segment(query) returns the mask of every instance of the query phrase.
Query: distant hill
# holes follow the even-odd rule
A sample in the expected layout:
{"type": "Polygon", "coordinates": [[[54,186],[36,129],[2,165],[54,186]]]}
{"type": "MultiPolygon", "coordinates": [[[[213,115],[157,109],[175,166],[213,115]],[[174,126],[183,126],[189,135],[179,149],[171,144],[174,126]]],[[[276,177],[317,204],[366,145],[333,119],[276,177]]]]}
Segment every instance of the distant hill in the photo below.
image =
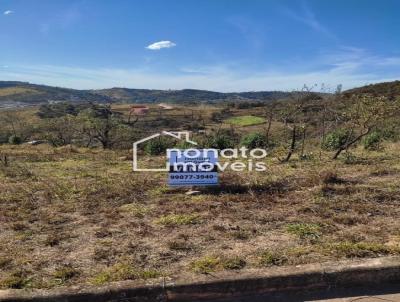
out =
{"type": "MultiPolygon", "coordinates": [[[[41,104],[56,102],[85,102],[108,103],[116,102],[135,103],[183,103],[233,101],[261,101],[266,102],[274,100],[287,98],[291,96],[292,92],[271,91],[225,93],[203,90],[188,89],[178,90],[161,90],[143,89],[115,88],[95,90],[80,90],[32,84],[27,82],[5,81],[0,81],[0,107],[8,107],[23,106],[41,104]]],[[[354,94],[367,93],[374,95],[384,95],[390,97],[395,97],[400,96],[400,81],[395,81],[369,85],[344,91],[344,96],[350,96],[354,94]]]]}
{"type": "Polygon", "coordinates": [[[344,95],[346,96],[350,96],[356,94],[370,94],[376,96],[385,96],[391,98],[399,97],[400,95],[400,81],[394,81],[390,82],[385,82],[374,84],[367,85],[362,87],[352,89],[344,91],[344,95]]]}
{"type": "Polygon", "coordinates": [[[182,103],[205,102],[214,102],[232,100],[248,100],[269,101],[288,97],[292,93],[275,91],[245,92],[233,93],[224,93],[202,90],[187,89],[179,90],[159,90],[141,89],[115,88],[96,90],[80,90],[32,84],[27,82],[5,81],[0,81],[0,107],[7,107],[22,106],[40,104],[55,102],[92,102],[103,103],[116,102],[139,103],[157,103],[161,102],[182,103]]]}
{"type": "Polygon", "coordinates": [[[158,102],[171,102],[175,103],[194,102],[201,102],[233,100],[243,99],[244,100],[262,100],[266,101],[288,97],[291,93],[276,91],[245,92],[233,93],[225,93],[202,90],[189,89],[177,90],[157,90],[139,89],[117,88],[112,88],[110,89],[96,90],[96,93],[109,97],[115,100],[130,102],[143,102],[147,103],[158,102]]]}
{"type": "Polygon", "coordinates": [[[99,102],[111,102],[112,99],[104,95],[98,94],[92,91],[71,89],[56,87],[32,84],[26,82],[4,81],[0,81],[0,106],[6,104],[12,104],[14,103],[22,105],[31,104],[39,104],[51,102],[67,101],[78,102],[88,101],[99,102]]]}

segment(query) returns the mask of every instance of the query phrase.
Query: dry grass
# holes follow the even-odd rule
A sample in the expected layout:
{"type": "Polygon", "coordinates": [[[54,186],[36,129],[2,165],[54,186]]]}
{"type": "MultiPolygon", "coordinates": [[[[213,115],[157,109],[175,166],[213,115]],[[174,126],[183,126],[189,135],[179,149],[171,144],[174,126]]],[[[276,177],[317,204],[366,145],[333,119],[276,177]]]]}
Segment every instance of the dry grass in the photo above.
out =
{"type": "Polygon", "coordinates": [[[294,160],[287,164],[280,164],[275,158],[268,158],[268,173],[222,173],[220,188],[205,190],[201,195],[187,196],[184,189],[171,189],[165,186],[166,174],[140,174],[131,172],[131,163],[120,159],[126,154],[122,151],[103,151],[92,149],[53,148],[46,146],[0,146],[0,152],[9,154],[10,163],[9,167],[0,166],[0,288],[47,288],[67,284],[102,284],[118,280],[154,278],[165,275],[177,275],[181,272],[210,273],[214,271],[316,262],[335,259],[359,257],[376,257],[400,253],[400,161],[398,157],[398,146],[393,146],[386,151],[366,154],[356,151],[357,162],[348,163],[314,159],[306,161],[294,160]]]}

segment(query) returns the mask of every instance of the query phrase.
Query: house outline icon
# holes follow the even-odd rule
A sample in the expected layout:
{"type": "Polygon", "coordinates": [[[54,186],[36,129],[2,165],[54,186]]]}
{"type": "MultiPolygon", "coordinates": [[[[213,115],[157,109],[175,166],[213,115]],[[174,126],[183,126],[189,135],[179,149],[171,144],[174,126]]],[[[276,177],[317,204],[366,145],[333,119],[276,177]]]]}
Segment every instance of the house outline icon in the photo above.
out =
{"type": "Polygon", "coordinates": [[[166,166],[167,167],[163,168],[143,169],[138,167],[138,162],[137,153],[138,145],[145,142],[163,135],[169,136],[179,140],[184,140],[189,143],[193,145],[197,145],[197,143],[191,140],[190,139],[190,135],[189,131],[180,131],[176,132],[170,131],[162,131],[162,132],[151,135],[133,143],[133,171],[137,171],[148,172],[146,171],[159,172],[168,171],[169,167],[168,162],[166,162],[166,166]]]}

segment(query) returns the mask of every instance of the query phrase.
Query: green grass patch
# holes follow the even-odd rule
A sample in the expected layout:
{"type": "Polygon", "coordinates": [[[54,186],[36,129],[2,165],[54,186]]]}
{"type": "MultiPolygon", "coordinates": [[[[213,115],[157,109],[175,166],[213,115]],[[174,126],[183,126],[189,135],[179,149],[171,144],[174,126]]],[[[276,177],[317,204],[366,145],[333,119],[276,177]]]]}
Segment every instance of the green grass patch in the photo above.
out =
{"type": "Polygon", "coordinates": [[[172,215],[167,215],[163,216],[156,220],[156,223],[159,224],[167,226],[174,226],[185,225],[196,224],[200,222],[199,216],[194,214],[189,214],[191,215],[185,214],[170,214],[172,215]]]}
{"type": "Polygon", "coordinates": [[[280,266],[285,264],[288,262],[288,258],[281,252],[271,251],[264,251],[261,255],[259,261],[260,266],[280,266]]]}
{"type": "Polygon", "coordinates": [[[127,263],[118,263],[103,271],[98,274],[91,279],[91,283],[95,285],[102,285],[109,282],[118,281],[128,280],[143,279],[147,279],[156,278],[162,276],[160,272],[153,270],[141,270],[134,268],[131,264],[127,263]]]}
{"type": "Polygon", "coordinates": [[[220,265],[220,260],[218,257],[210,256],[206,256],[202,258],[191,263],[191,270],[196,273],[207,274],[216,271],[217,269],[220,265]]]}
{"type": "Polygon", "coordinates": [[[225,120],[225,123],[231,124],[239,126],[247,126],[256,125],[260,124],[265,123],[265,119],[261,117],[258,117],[249,115],[247,116],[242,116],[232,117],[228,119],[225,120]]]}
{"type": "Polygon", "coordinates": [[[321,228],[319,225],[311,223],[294,223],[286,226],[286,231],[291,234],[297,235],[300,239],[317,240],[321,235],[321,228]]]}
{"type": "Polygon", "coordinates": [[[67,265],[60,267],[55,270],[54,274],[53,274],[56,279],[60,281],[60,284],[64,283],[69,280],[79,275],[80,273],[79,271],[68,265],[67,265]]]}
{"type": "Polygon", "coordinates": [[[119,209],[120,212],[125,213],[131,214],[135,217],[139,218],[143,218],[149,211],[149,209],[142,205],[132,203],[130,204],[126,204],[121,206],[119,209]]]}
{"type": "Polygon", "coordinates": [[[341,242],[339,243],[335,243],[328,245],[328,249],[332,253],[339,257],[354,258],[375,257],[384,255],[399,254],[400,252],[400,248],[396,247],[388,246],[378,243],[373,243],[361,242],[357,243],[347,242],[341,242]]]}

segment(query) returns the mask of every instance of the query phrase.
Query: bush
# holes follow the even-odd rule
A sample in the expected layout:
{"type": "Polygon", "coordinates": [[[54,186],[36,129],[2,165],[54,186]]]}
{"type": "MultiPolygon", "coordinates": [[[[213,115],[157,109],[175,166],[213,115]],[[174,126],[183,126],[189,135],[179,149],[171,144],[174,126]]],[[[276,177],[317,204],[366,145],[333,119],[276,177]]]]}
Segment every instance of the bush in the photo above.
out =
{"type": "Polygon", "coordinates": [[[241,145],[251,149],[258,148],[266,148],[268,143],[267,140],[266,136],[260,133],[250,133],[242,138],[241,143],[241,145]]]}
{"type": "Polygon", "coordinates": [[[9,143],[12,144],[17,145],[22,143],[22,141],[21,137],[20,137],[16,135],[11,135],[8,140],[9,143]]]}
{"type": "Polygon", "coordinates": [[[363,142],[364,149],[369,150],[377,150],[380,148],[380,144],[382,140],[382,137],[380,133],[375,131],[371,133],[364,137],[363,142]]]}
{"type": "Polygon", "coordinates": [[[324,142],[322,146],[324,150],[329,150],[333,151],[339,149],[339,147],[344,145],[349,138],[348,137],[350,134],[348,130],[339,129],[327,135],[324,142]]]}
{"type": "Polygon", "coordinates": [[[218,134],[220,135],[212,136],[208,136],[205,141],[204,144],[206,148],[223,149],[232,148],[235,146],[235,142],[234,141],[230,136],[223,134],[218,134]]]}
{"type": "Polygon", "coordinates": [[[154,139],[148,142],[145,147],[145,152],[150,155],[158,155],[165,154],[167,149],[171,146],[171,144],[169,140],[162,138],[158,138],[160,139],[154,139]]]}

